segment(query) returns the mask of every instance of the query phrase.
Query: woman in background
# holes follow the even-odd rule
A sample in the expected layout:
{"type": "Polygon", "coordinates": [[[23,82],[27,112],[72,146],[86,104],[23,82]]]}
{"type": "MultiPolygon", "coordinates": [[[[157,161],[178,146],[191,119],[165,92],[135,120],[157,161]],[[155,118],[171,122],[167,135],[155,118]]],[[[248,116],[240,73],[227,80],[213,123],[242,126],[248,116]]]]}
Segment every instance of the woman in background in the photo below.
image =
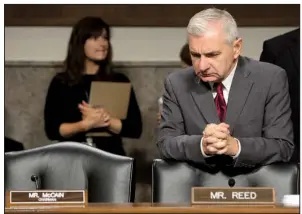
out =
{"type": "Polygon", "coordinates": [[[179,55],[181,62],[182,67],[184,68],[192,66],[192,62],[190,52],[188,43],[186,43],[182,48],[179,54],[179,55]]]}
{"type": "Polygon", "coordinates": [[[64,62],[64,67],[63,72],[57,74],[52,80],[49,87],[44,110],[45,127],[45,131],[49,140],[83,142],[87,142],[86,133],[94,129],[103,130],[108,131],[112,135],[108,137],[95,137],[89,138],[96,147],[105,151],[120,155],[126,155],[122,143],[121,137],[139,138],[142,131],[142,124],[140,111],[138,106],[133,88],[131,88],[131,92],[127,118],[123,120],[111,117],[105,108],[93,108],[88,104],[88,97],[90,93],[90,86],[92,81],[129,82],[129,79],[123,74],[113,72],[111,68],[112,54],[112,50],[110,42],[110,28],[101,18],[93,17],[85,17],[78,22],[73,28],[68,46],[67,56],[64,62]]]}

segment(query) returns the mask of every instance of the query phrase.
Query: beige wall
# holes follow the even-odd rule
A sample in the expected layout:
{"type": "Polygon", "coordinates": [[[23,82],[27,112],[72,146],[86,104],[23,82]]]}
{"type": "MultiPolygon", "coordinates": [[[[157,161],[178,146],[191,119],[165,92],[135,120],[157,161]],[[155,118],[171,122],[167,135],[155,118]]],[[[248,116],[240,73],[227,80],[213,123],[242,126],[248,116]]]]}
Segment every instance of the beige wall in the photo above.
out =
{"type": "MultiPolygon", "coordinates": [[[[169,28],[165,27],[161,28],[129,27],[115,27],[111,30],[113,34],[112,41],[114,49],[114,61],[136,62],[157,61],[178,61],[178,54],[181,47],[186,42],[186,33],[185,28],[169,28]]],[[[5,61],[61,61],[65,58],[67,44],[71,29],[70,27],[5,27],[5,61]]],[[[243,54],[252,58],[259,59],[263,41],[267,39],[289,31],[294,29],[294,27],[247,27],[238,29],[244,40],[243,54]]]]}

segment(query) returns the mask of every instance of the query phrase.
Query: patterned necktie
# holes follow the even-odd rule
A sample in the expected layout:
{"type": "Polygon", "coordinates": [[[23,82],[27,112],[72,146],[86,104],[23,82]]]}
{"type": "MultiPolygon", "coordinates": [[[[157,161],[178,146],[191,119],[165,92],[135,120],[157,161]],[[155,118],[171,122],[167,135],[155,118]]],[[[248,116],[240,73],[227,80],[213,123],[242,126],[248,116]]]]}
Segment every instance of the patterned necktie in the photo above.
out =
{"type": "Polygon", "coordinates": [[[218,115],[218,118],[219,116],[221,122],[224,122],[226,114],[227,107],[223,94],[223,84],[221,83],[216,83],[214,84],[214,88],[216,88],[217,92],[217,94],[214,100],[218,115]]]}

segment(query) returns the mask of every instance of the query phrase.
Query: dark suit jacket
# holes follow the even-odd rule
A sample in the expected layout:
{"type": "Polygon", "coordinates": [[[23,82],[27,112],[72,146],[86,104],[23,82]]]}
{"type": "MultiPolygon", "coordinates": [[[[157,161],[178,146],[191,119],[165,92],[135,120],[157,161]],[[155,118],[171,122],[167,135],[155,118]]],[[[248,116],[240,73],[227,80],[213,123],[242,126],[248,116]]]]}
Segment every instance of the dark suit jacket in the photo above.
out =
{"type": "Polygon", "coordinates": [[[287,73],[289,85],[289,90],[291,101],[292,117],[294,132],[295,151],[291,161],[297,162],[299,161],[300,135],[300,29],[295,30],[287,33],[273,38],[268,40],[264,42],[263,46],[263,50],[260,57],[260,61],[268,62],[279,66],[283,68],[287,73]]]}
{"type": "MultiPolygon", "coordinates": [[[[290,160],[294,149],[290,102],[286,72],[281,68],[271,64],[257,61],[244,57],[240,57],[238,63],[234,76],[229,95],[227,107],[226,121],[230,126],[231,135],[237,138],[241,143],[241,152],[232,167],[239,168],[252,168],[277,162],[286,162],[290,160]]],[[[159,136],[157,144],[161,155],[166,159],[173,159],[181,161],[189,161],[205,165],[210,168],[223,164],[220,158],[219,162],[210,162],[211,158],[204,158],[201,153],[200,144],[202,132],[207,124],[212,123],[220,123],[215,106],[211,88],[204,82],[196,83],[196,76],[192,67],[171,74],[166,79],[164,84],[165,90],[163,98],[163,105],[162,118],[159,130],[159,136]]]]}

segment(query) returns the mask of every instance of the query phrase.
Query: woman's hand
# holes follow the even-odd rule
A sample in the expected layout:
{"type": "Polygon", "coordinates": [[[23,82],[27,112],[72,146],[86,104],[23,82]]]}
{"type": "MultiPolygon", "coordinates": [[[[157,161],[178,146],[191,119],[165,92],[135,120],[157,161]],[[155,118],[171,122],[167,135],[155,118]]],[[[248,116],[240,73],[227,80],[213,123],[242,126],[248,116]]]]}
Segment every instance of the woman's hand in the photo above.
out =
{"type": "Polygon", "coordinates": [[[85,125],[89,128],[87,130],[94,128],[106,127],[109,131],[115,134],[119,134],[121,131],[122,127],[122,123],[120,119],[115,118],[111,117],[109,113],[103,108],[99,107],[95,108],[91,107],[90,105],[83,101],[80,105],[79,103],[79,108],[82,114],[83,120],[83,122],[87,124],[85,125]]]}
{"type": "Polygon", "coordinates": [[[94,108],[92,107],[84,101],[78,106],[80,111],[82,114],[82,121],[87,129],[88,130],[95,128],[108,127],[110,123],[110,116],[108,112],[103,108],[97,107],[99,108],[94,108]]]}

